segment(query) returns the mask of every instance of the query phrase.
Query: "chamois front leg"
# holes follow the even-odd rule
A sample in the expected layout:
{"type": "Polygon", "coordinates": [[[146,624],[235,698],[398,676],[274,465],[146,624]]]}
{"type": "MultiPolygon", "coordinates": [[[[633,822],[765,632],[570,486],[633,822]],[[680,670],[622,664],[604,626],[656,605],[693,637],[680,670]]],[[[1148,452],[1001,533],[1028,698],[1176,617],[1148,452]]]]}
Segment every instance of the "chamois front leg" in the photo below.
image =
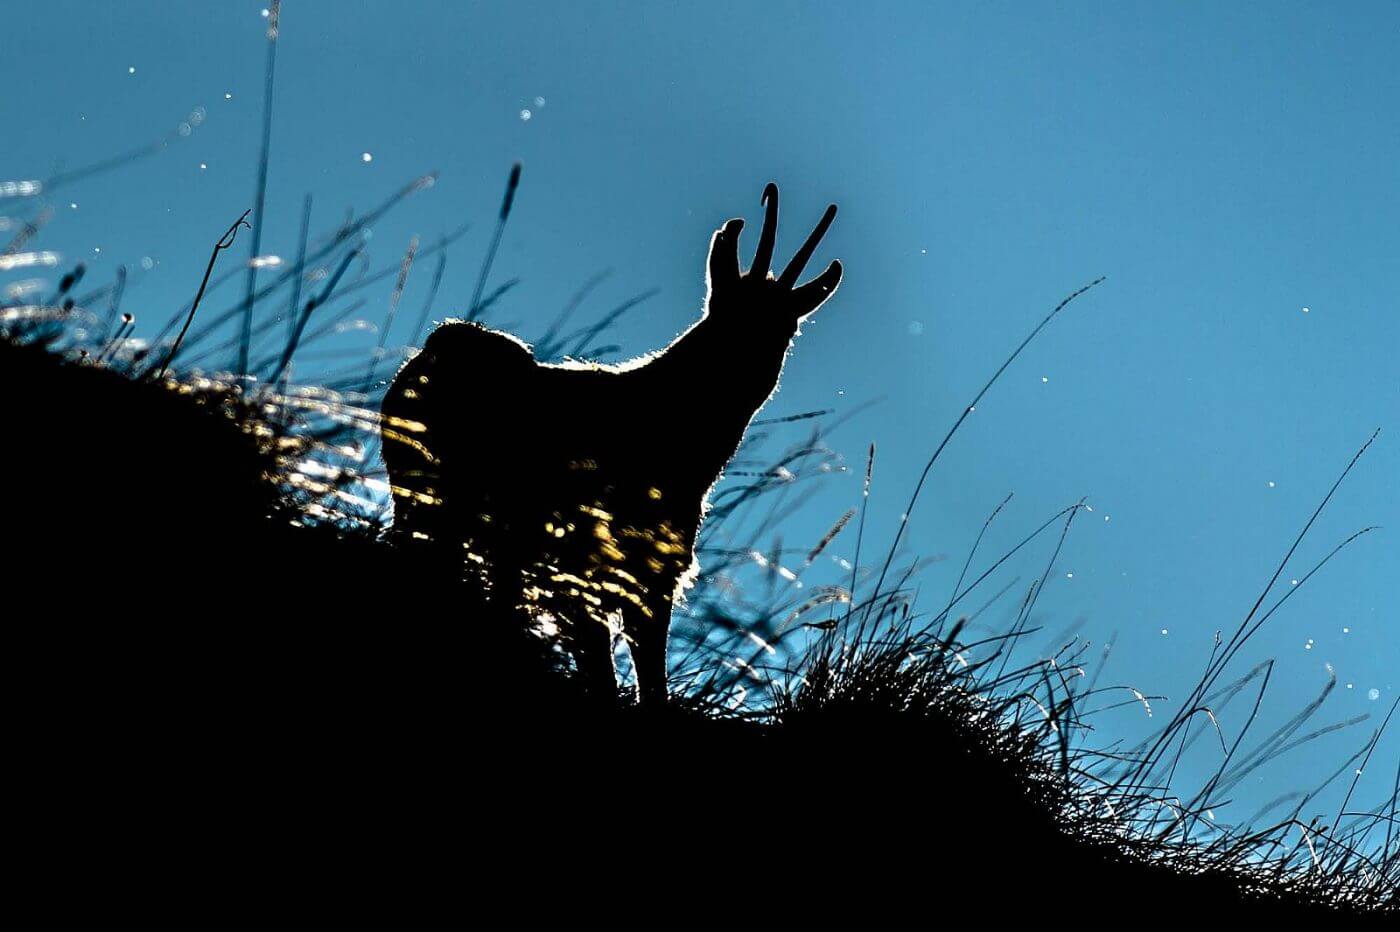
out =
{"type": "Polygon", "coordinates": [[[628,626],[629,647],[637,683],[638,702],[646,706],[664,704],[668,697],[667,680],[667,662],[668,620],[640,617],[640,613],[636,613],[625,621],[628,626]]]}

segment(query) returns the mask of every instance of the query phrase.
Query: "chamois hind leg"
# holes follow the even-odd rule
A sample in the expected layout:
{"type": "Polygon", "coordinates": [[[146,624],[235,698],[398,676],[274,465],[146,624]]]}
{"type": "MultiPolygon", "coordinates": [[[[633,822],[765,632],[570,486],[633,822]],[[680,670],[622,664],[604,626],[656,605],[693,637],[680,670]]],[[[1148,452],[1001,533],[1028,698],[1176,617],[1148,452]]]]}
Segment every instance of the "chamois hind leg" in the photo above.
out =
{"type": "Polygon", "coordinates": [[[568,648],[573,658],[577,673],[588,691],[605,698],[613,696],[618,688],[612,648],[612,633],[609,627],[593,619],[586,617],[570,625],[568,637],[568,648]]]}

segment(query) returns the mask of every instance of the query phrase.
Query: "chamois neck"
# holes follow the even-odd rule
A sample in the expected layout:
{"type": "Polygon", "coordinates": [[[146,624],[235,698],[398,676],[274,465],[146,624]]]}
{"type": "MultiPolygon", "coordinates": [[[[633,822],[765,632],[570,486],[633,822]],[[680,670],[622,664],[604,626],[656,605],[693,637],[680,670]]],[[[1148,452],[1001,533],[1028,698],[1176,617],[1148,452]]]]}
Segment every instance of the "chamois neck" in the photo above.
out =
{"type": "Polygon", "coordinates": [[[739,447],[750,420],[776,390],[792,335],[771,327],[766,333],[734,327],[733,321],[706,315],[674,341],[647,368],[651,384],[647,389],[658,397],[669,398],[673,410],[691,412],[687,434],[688,454],[708,485],[739,447]]]}
{"type": "Polygon", "coordinates": [[[708,313],[669,345],[655,362],[671,372],[674,379],[687,378],[711,396],[717,391],[736,394],[736,399],[751,405],[749,414],[764,402],[777,385],[795,330],[777,329],[739,328],[708,313]]]}

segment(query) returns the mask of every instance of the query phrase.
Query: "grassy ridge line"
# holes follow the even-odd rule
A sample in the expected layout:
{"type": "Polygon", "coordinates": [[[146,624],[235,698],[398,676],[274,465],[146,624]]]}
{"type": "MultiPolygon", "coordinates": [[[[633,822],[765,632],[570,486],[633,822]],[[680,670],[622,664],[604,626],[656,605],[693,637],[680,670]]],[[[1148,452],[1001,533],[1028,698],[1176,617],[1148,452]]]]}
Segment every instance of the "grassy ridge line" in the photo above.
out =
{"type": "MultiPolygon", "coordinates": [[[[462,662],[438,673],[437,681],[467,680],[459,690],[485,707],[449,693],[429,718],[435,728],[483,728],[500,736],[474,747],[471,759],[490,759],[521,733],[534,734],[540,755],[587,760],[603,746],[618,767],[646,748],[650,767],[700,760],[727,761],[749,772],[816,781],[785,791],[788,802],[818,811],[854,794],[863,812],[933,749],[937,759],[916,771],[930,826],[955,831],[964,852],[991,856],[1015,837],[1019,857],[1044,865],[1046,892],[1090,877],[1117,878],[1124,891],[1151,888],[1225,915],[1372,913],[1395,908],[1396,852],[1384,849],[1364,853],[1355,843],[1386,818],[1384,810],[1349,817],[1341,833],[1290,818],[1262,830],[1209,825],[1197,809],[1170,804],[1163,792],[1109,777],[1127,761],[1092,748],[1083,714],[1090,693],[1077,690],[1084,647],[1007,669],[1011,646],[1025,634],[1023,625],[988,643],[965,643],[948,610],[921,618],[907,593],[912,564],[889,591],[874,590],[839,625],[817,626],[818,638],[777,663],[745,659],[735,645],[748,644],[770,660],[784,641],[755,634],[764,624],[734,625],[720,647],[687,655],[696,670],[733,668],[731,677],[692,677],[666,720],[642,719],[626,700],[602,705],[573,697],[559,656],[514,638],[506,620],[423,618],[409,645],[427,636],[462,662]],[[773,686],[769,703],[734,703],[738,690],[759,681],[773,686]]],[[[423,577],[414,560],[377,539],[378,524],[323,505],[339,481],[308,485],[303,468],[309,440],[269,395],[251,405],[232,385],[203,377],[151,381],[83,356],[63,329],[43,320],[2,344],[10,399],[28,385],[29,450],[47,462],[22,455],[6,486],[45,472],[72,501],[52,498],[19,522],[32,542],[77,521],[92,503],[72,493],[85,487],[79,473],[54,472],[52,459],[76,463],[117,479],[103,528],[88,520],[90,553],[123,553],[127,567],[159,567],[157,613],[218,629],[225,607],[208,605],[208,592],[226,590],[232,574],[258,595],[259,635],[285,643],[294,654],[312,651],[327,629],[323,614],[352,621],[350,642],[374,630],[381,651],[398,593],[421,592],[462,600],[451,581],[423,577]],[[340,585],[352,586],[357,604],[348,617],[337,611],[340,585]],[[103,438],[86,417],[112,425],[103,438]],[[305,605],[308,587],[324,601],[305,605]]],[[[864,816],[831,827],[832,858],[858,874],[861,865],[844,860],[870,846],[903,844],[910,827],[864,816]]],[[[324,686],[325,674],[300,666],[268,676],[287,712],[324,686]]],[[[930,848],[926,864],[970,891],[988,879],[965,875],[930,848]]],[[[402,643],[388,650],[418,676],[428,658],[402,643]]],[[[333,680],[346,713],[358,707],[361,684],[333,680]]],[[[373,414],[348,404],[338,418],[372,432],[373,414]]],[[[212,697],[186,686],[180,700],[194,710],[217,707],[212,697]]],[[[92,682],[108,685],[120,706],[132,701],[100,671],[85,670],[92,682]]],[[[796,464],[820,446],[810,438],[784,459],[796,464]]],[[[379,660],[342,646],[342,660],[361,666],[379,660]]],[[[158,682],[170,679],[141,659],[125,658],[158,682]]],[[[767,483],[747,494],[770,497],[787,483],[767,483]]],[[[259,670],[268,661],[240,652],[239,663],[259,670]]],[[[55,569],[43,563],[26,574],[37,582],[55,569]]],[[[494,790],[510,800],[521,791],[511,782],[494,790]]],[[[334,422],[337,403],[329,393],[320,400],[334,422]]],[[[652,800],[655,789],[633,790],[635,797],[652,800]]]]}

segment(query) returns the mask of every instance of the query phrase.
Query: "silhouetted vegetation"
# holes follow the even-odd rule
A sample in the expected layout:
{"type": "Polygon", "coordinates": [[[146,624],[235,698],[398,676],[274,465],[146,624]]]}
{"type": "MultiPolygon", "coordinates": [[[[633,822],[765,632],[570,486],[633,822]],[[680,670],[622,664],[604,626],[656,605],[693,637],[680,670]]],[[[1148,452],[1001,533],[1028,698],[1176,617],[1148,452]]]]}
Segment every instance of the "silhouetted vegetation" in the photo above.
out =
{"type": "MultiPolygon", "coordinates": [[[[721,552],[702,575],[672,651],[673,698],[665,708],[636,708],[630,686],[609,697],[582,687],[558,643],[501,616],[409,543],[394,542],[350,488],[365,477],[324,465],[346,443],[345,422],[372,438],[374,418],[343,400],[244,387],[209,377],[154,378],[126,351],[98,356],[46,315],[10,316],[0,351],[0,376],[15,437],[0,480],[11,494],[21,548],[11,560],[11,586],[48,607],[12,639],[27,707],[21,741],[45,762],[45,791],[79,799],[64,817],[75,830],[120,801],[160,826],[193,811],[242,858],[252,838],[310,830],[317,858],[360,860],[369,848],[448,832],[504,870],[536,861],[572,863],[561,885],[607,874],[603,859],[683,847],[695,858],[779,887],[829,877],[853,890],[927,883],[1009,920],[1043,918],[1065,896],[1091,897],[1103,914],[1268,919],[1393,911],[1396,885],[1395,798],[1324,824],[1294,815],[1263,827],[1221,825],[1207,815],[1215,796],[1298,740],[1315,704],[1248,752],[1226,755],[1214,785],[1196,796],[1168,791],[1171,763],[1183,743],[1210,736],[1218,714],[1260,671],[1199,697],[1210,726],[1189,715],[1134,748],[1096,748],[1084,721],[1114,693],[1085,676],[1087,646],[1073,642],[1051,658],[1012,661],[1022,628],[970,643],[952,607],[921,615],[908,593],[917,562],[896,566],[895,584],[857,596],[832,589],[744,624],[724,614],[729,597],[709,587],[721,552]]],[[[659,858],[633,869],[628,882],[676,881],[686,859],[659,858]]],[[[1029,535],[1069,531],[1074,505],[1029,535]]],[[[792,483],[758,481],[740,495],[775,496],[792,483]]],[[[958,604],[1002,563],[959,586],[958,604]]]]}

